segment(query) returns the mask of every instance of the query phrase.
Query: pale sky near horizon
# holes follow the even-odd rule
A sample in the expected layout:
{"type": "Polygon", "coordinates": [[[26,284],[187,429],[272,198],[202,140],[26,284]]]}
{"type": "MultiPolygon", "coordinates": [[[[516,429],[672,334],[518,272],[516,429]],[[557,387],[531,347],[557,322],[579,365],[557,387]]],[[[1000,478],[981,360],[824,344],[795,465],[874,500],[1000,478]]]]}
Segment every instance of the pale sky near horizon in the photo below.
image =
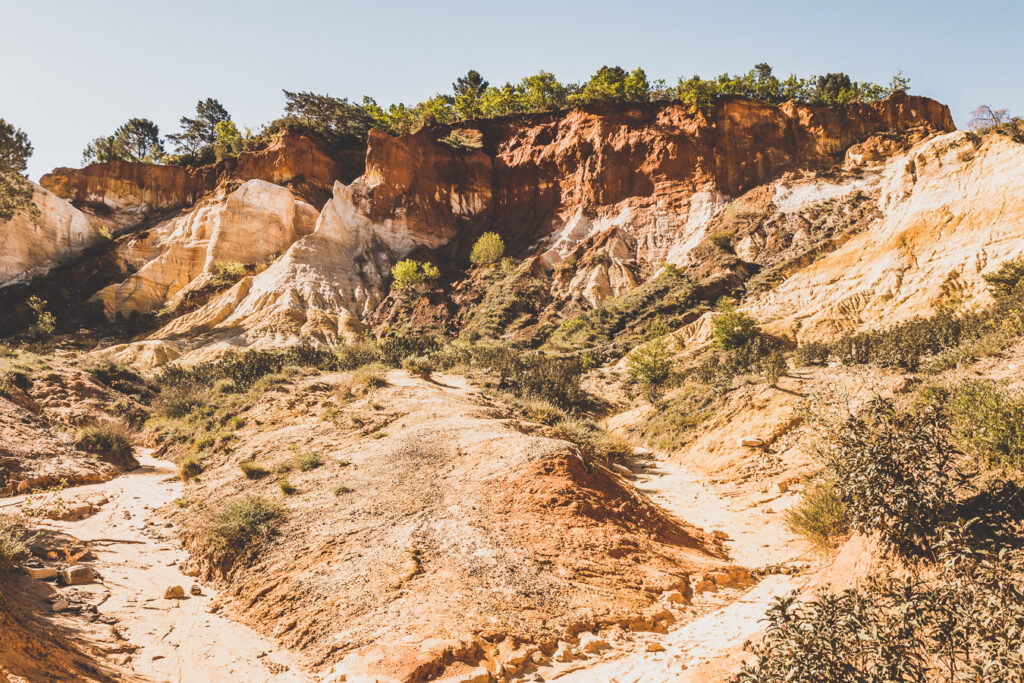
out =
{"type": "Polygon", "coordinates": [[[980,6],[945,0],[782,1],[722,0],[637,0],[615,2],[571,0],[388,2],[178,0],[174,2],[111,0],[0,0],[0,116],[27,132],[36,150],[28,169],[33,180],[56,166],[78,166],[86,143],[135,115],[155,120],[164,134],[176,131],[178,118],[192,112],[198,98],[219,98],[239,124],[256,129],[283,111],[282,88],[320,92],[357,100],[368,94],[383,104],[400,101],[412,104],[449,87],[454,78],[474,67],[495,85],[546,69],[565,82],[583,80],[603,65],[642,66],[650,79],[745,72],[758,62],[769,62],[779,76],[845,71],[855,79],[886,83],[899,68],[911,79],[911,92],[932,97],[950,105],[956,124],[965,127],[972,109],[983,102],[1024,116],[1024,46],[1018,34],[1024,23],[1024,1],[993,0],[980,6]]]}

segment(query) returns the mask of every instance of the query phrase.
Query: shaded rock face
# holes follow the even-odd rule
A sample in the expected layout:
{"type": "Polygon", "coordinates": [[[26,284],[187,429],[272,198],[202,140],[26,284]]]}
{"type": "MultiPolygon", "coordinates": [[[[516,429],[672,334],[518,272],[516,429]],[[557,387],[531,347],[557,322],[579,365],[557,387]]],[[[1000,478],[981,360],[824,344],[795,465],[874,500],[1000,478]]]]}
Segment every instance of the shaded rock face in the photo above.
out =
{"type": "Polygon", "coordinates": [[[86,215],[44,188],[35,185],[33,201],[39,209],[39,216],[33,216],[24,212],[15,215],[10,221],[0,224],[0,287],[26,280],[46,272],[55,266],[82,253],[86,248],[102,239],[96,228],[90,222],[86,215]]]}
{"type": "Polygon", "coordinates": [[[59,168],[41,178],[40,183],[55,194],[102,217],[108,217],[121,224],[136,224],[153,211],[180,209],[194,204],[224,181],[259,179],[282,185],[291,185],[300,197],[319,206],[329,195],[335,180],[351,181],[362,172],[362,150],[358,146],[334,152],[308,137],[284,133],[262,150],[241,153],[237,158],[207,166],[191,168],[114,161],[90,165],[81,169],[59,168]]]}

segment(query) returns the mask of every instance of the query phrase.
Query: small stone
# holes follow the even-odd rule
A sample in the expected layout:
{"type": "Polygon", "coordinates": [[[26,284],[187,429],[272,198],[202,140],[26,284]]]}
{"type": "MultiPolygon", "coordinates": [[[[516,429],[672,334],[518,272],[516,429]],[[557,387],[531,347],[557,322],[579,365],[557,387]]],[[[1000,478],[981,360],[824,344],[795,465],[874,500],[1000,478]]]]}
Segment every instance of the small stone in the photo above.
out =
{"type": "Polygon", "coordinates": [[[727,532],[720,530],[716,530],[712,532],[716,538],[720,540],[728,540],[731,538],[727,532]]]}
{"type": "Polygon", "coordinates": [[[647,644],[646,649],[649,652],[661,652],[665,650],[664,646],[658,642],[651,642],[647,644]]]}
{"type": "Polygon", "coordinates": [[[67,600],[63,599],[58,599],[52,604],[51,608],[53,612],[60,612],[65,610],[69,608],[70,604],[67,600]]]}
{"type": "Polygon", "coordinates": [[[706,592],[717,592],[717,585],[710,579],[701,577],[694,583],[693,588],[694,593],[698,594],[706,592]]]}
{"type": "Polygon", "coordinates": [[[75,565],[59,572],[58,577],[59,582],[63,585],[82,585],[94,582],[94,574],[92,568],[86,565],[75,565]]]}
{"type": "Polygon", "coordinates": [[[532,654],[530,658],[531,662],[537,666],[541,666],[546,664],[550,661],[549,657],[542,652],[538,651],[532,654]]]}
{"type": "Polygon", "coordinates": [[[43,567],[38,568],[32,567],[24,567],[24,571],[32,578],[40,580],[49,580],[54,579],[58,576],[58,572],[55,568],[43,567]]]}
{"type": "Polygon", "coordinates": [[[717,587],[722,588],[729,587],[734,584],[734,578],[727,572],[711,572],[707,578],[713,582],[717,587]]]}
{"type": "Polygon", "coordinates": [[[190,594],[195,596],[199,596],[203,595],[201,587],[197,584],[193,584],[190,588],[190,594]]]}
{"type": "Polygon", "coordinates": [[[671,604],[685,604],[687,601],[681,592],[677,590],[673,591],[670,591],[664,594],[665,601],[671,604]]]}
{"type": "Polygon", "coordinates": [[[185,593],[183,587],[179,586],[172,586],[167,588],[164,594],[164,599],[185,599],[185,593]]]}
{"type": "Polygon", "coordinates": [[[633,478],[633,472],[628,468],[618,463],[612,463],[611,468],[617,473],[624,477],[629,478],[633,478]]]}
{"type": "Polygon", "coordinates": [[[778,482],[777,487],[778,492],[783,494],[789,492],[789,483],[784,481],[778,482]]]}
{"type": "Polygon", "coordinates": [[[15,489],[17,493],[25,493],[30,491],[31,487],[28,481],[22,480],[17,482],[15,489]]]}
{"type": "Polygon", "coordinates": [[[559,641],[557,648],[553,656],[554,661],[559,662],[568,662],[573,660],[574,658],[571,645],[563,641],[559,641]]]}
{"type": "Polygon", "coordinates": [[[739,446],[749,448],[759,448],[764,446],[764,440],[758,437],[748,436],[738,438],[737,442],[739,446]]]}
{"type": "Polygon", "coordinates": [[[580,635],[580,640],[578,648],[580,652],[587,653],[596,653],[607,649],[610,647],[607,641],[589,632],[585,632],[580,635]]]}

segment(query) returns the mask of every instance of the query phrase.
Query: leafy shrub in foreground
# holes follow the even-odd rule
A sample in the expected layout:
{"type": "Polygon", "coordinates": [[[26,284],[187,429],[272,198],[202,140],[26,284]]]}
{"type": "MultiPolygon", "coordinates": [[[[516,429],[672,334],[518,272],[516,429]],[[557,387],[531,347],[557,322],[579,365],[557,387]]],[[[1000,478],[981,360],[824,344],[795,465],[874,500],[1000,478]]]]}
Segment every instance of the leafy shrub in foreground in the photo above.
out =
{"type": "Polygon", "coordinates": [[[829,447],[826,462],[835,476],[835,486],[848,512],[852,527],[856,530],[868,534],[876,531],[887,546],[907,555],[919,555],[930,551],[938,534],[958,517],[958,500],[972,488],[967,477],[957,467],[958,451],[951,445],[949,428],[940,412],[931,406],[913,413],[897,413],[891,401],[875,398],[861,414],[849,417],[835,435],[829,447]]]}
{"type": "Polygon", "coordinates": [[[733,683],[896,683],[984,681],[1018,683],[1024,680],[1024,651],[1021,646],[1024,629],[1024,584],[1020,581],[1024,563],[1020,551],[971,553],[958,546],[954,535],[946,539],[938,577],[927,582],[918,577],[872,577],[865,586],[840,593],[822,592],[810,601],[799,602],[795,595],[779,598],[766,614],[768,623],[763,641],[751,648],[756,658],[733,679],[733,683]]]}
{"type": "Polygon", "coordinates": [[[954,433],[962,449],[995,465],[1008,465],[1020,467],[1024,464],[1024,395],[1012,392],[996,382],[981,380],[968,380],[949,389],[932,388],[928,399],[944,408],[949,414],[954,433]]]}

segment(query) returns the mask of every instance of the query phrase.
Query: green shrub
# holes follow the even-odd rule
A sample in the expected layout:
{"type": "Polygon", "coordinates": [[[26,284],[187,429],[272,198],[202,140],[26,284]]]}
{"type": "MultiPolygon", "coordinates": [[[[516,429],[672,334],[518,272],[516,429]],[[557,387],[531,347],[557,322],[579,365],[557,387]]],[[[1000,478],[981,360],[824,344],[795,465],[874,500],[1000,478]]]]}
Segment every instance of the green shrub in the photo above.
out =
{"type": "Polygon", "coordinates": [[[483,146],[482,134],[479,130],[471,129],[456,129],[451,131],[448,135],[437,140],[453,149],[467,151],[479,149],[483,146]]]}
{"type": "Polygon", "coordinates": [[[379,362],[381,358],[380,350],[375,342],[369,341],[357,341],[345,345],[336,351],[338,365],[340,370],[353,370],[364,365],[379,362]]]}
{"type": "Polygon", "coordinates": [[[179,474],[181,479],[186,482],[199,476],[205,469],[202,458],[195,455],[190,455],[183,459],[179,465],[179,474]]]}
{"type": "Polygon", "coordinates": [[[477,265],[487,265],[496,263],[503,257],[505,250],[505,246],[501,237],[496,232],[485,232],[474,244],[472,248],[470,258],[471,262],[477,265]]]}
{"type": "Polygon", "coordinates": [[[119,462],[128,459],[132,453],[131,435],[126,426],[120,421],[105,421],[80,429],[76,441],[76,447],[82,450],[96,455],[111,462],[119,462]]]}
{"type": "Polygon", "coordinates": [[[296,493],[297,489],[285,478],[280,478],[277,483],[280,489],[283,494],[288,495],[292,495],[296,493]]]}
{"type": "Polygon", "coordinates": [[[727,298],[722,298],[718,304],[719,312],[713,322],[713,333],[715,346],[726,351],[738,349],[746,345],[759,336],[760,330],[757,321],[749,315],[736,309],[735,302],[727,298]]]}
{"type": "Polygon", "coordinates": [[[212,269],[212,283],[214,287],[219,288],[229,287],[234,284],[247,275],[246,267],[242,264],[237,262],[218,262],[213,264],[212,269]]]}
{"type": "Polygon", "coordinates": [[[850,525],[845,506],[833,483],[827,480],[817,480],[806,489],[800,502],[787,513],[786,522],[790,529],[795,533],[806,538],[820,548],[825,549],[832,548],[837,540],[849,531],[850,525]]]}
{"type": "Polygon", "coordinates": [[[744,666],[732,683],[833,683],[900,682],[959,683],[965,681],[1021,682],[1024,678],[1024,654],[1019,647],[1024,626],[1024,584],[1021,580],[1024,558],[1019,550],[996,553],[966,552],[954,542],[940,553],[937,576],[926,579],[919,575],[870,577],[864,586],[838,593],[825,591],[802,603],[795,594],[778,598],[767,614],[764,641],[751,647],[756,659],[744,666]]]}
{"type": "Polygon", "coordinates": [[[259,479],[268,475],[270,470],[252,461],[242,461],[239,466],[245,476],[249,479],[259,479]]]}
{"type": "Polygon", "coordinates": [[[337,485],[333,490],[335,496],[339,496],[345,494],[350,493],[354,490],[349,487],[344,485],[337,485]]]}
{"type": "Polygon", "coordinates": [[[995,382],[982,380],[968,380],[948,391],[945,403],[958,443],[963,450],[992,464],[1020,467],[1024,464],[1024,395],[1012,392],[995,382]]]}
{"type": "Polygon", "coordinates": [[[627,361],[629,378],[641,386],[646,397],[652,402],[656,401],[660,396],[672,373],[673,363],[672,355],[668,347],[668,335],[665,333],[640,346],[629,355],[627,361]]]}
{"type": "Polygon", "coordinates": [[[36,317],[34,322],[29,327],[29,333],[34,339],[41,340],[50,337],[54,332],[56,328],[56,319],[53,314],[45,310],[47,302],[36,296],[31,296],[28,300],[27,304],[34,313],[36,317]]]}
{"type": "Polygon", "coordinates": [[[413,375],[426,379],[430,379],[433,371],[433,365],[429,358],[424,356],[406,358],[401,365],[406,371],[413,375]]]}
{"type": "Polygon", "coordinates": [[[426,282],[437,280],[440,276],[440,271],[430,262],[421,263],[410,259],[405,259],[395,264],[391,269],[392,279],[392,288],[396,291],[401,291],[417,287],[426,282]]]}
{"type": "Polygon", "coordinates": [[[232,556],[239,555],[255,549],[272,535],[284,515],[284,509],[279,505],[255,495],[248,495],[243,498],[232,502],[221,512],[213,515],[206,532],[206,537],[217,554],[232,556]]]}
{"type": "Polygon", "coordinates": [[[523,350],[508,344],[490,342],[486,343],[480,342],[471,349],[472,365],[489,370],[497,375],[499,388],[510,391],[517,396],[542,398],[565,410],[580,408],[588,398],[579,383],[583,372],[579,359],[553,357],[541,352],[523,350]]]}
{"type": "Polygon", "coordinates": [[[803,366],[822,365],[826,364],[830,356],[830,347],[826,344],[819,342],[811,342],[798,346],[794,353],[794,360],[797,366],[803,366]]]}
{"type": "Polygon", "coordinates": [[[389,330],[378,342],[380,360],[394,367],[400,367],[406,358],[425,356],[440,348],[440,343],[436,337],[420,330],[410,329],[403,329],[399,330],[389,330]]]}
{"type": "Polygon", "coordinates": [[[5,573],[14,569],[30,556],[29,544],[32,540],[25,531],[0,514],[0,573],[5,573]]]}
{"type": "Polygon", "coordinates": [[[310,451],[297,457],[295,460],[295,465],[298,470],[304,472],[310,471],[323,465],[323,459],[320,454],[314,451],[310,451]]]}
{"type": "Polygon", "coordinates": [[[884,545],[905,555],[917,555],[929,552],[944,529],[958,517],[959,499],[972,488],[968,478],[957,466],[958,451],[951,445],[949,428],[940,411],[931,406],[909,413],[898,413],[890,400],[875,398],[861,414],[849,417],[835,433],[828,446],[826,463],[834,475],[835,488],[847,510],[852,528],[863,533],[877,532],[884,545]]]}
{"type": "Polygon", "coordinates": [[[988,275],[983,276],[987,283],[991,294],[996,300],[1005,300],[1013,296],[1021,294],[1021,284],[1024,279],[1024,259],[1015,259],[1003,263],[998,270],[988,275]]]}

